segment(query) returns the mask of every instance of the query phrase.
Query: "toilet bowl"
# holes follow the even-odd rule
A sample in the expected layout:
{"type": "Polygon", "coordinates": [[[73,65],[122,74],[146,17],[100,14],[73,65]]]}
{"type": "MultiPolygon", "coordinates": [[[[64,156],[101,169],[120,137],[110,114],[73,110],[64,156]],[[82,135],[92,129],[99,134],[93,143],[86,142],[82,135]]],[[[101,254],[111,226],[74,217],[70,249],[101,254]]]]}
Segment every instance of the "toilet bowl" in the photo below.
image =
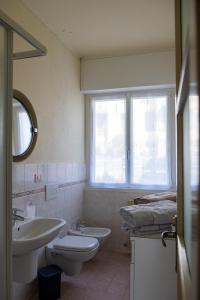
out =
{"type": "Polygon", "coordinates": [[[96,238],[67,235],[62,238],[57,238],[51,242],[46,246],[46,255],[48,263],[54,264],[60,267],[66,275],[70,275],[71,276],[80,273],[81,268],[83,263],[93,258],[97,252],[99,247],[99,243],[96,238]]]}

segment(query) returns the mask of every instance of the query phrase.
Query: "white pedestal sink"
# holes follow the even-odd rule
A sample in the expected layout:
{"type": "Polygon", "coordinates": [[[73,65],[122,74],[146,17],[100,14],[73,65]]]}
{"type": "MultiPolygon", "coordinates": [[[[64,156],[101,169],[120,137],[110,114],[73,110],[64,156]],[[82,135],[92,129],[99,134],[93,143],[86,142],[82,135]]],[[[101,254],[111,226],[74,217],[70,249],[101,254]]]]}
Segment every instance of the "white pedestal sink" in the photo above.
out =
{"type": "Polygon", "coordinates": [[[35,218],[18,224],[13,227],[13,280],[17,282],[26,283],[30,282],[37,277],[38,254],[38,249],[46,245],[56,237],[58,233],[65,224],[65,220],[56,218],[35,218]]]}

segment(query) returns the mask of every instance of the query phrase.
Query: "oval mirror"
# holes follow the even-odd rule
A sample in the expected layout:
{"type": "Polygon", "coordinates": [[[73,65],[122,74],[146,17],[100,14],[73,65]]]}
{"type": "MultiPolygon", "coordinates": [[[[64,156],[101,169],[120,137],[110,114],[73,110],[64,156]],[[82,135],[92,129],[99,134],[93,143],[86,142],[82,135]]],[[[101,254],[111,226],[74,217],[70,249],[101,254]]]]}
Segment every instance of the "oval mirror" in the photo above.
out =
{"type": "Polygon", "coordinates": [[[26,96],[20,92],[14,89],[13,94],[13,101],[12,105],[13,109],[12,119],[12,143],[13,161],[19,161],[23,160],[28,157],[33,150],[37,139],[37,135],[38,129],[36,116],[33,108],[30,102],[26,96]]]}

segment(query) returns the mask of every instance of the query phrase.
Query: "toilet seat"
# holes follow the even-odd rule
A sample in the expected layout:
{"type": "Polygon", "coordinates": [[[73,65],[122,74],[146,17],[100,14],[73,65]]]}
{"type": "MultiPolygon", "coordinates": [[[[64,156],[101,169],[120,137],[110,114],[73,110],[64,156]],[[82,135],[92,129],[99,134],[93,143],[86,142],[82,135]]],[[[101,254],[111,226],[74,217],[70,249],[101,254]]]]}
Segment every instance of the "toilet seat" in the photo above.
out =
{"type": "Polygon", "coordinates": [[[58,239],[57,239],[52,242],[52,248],[56,250],[67,251],[86,252],[90,251],[98,247],[99,245],[98,240],[95,238],[86,237],[72,236],[68,235],[62,238],[58,239]]]}

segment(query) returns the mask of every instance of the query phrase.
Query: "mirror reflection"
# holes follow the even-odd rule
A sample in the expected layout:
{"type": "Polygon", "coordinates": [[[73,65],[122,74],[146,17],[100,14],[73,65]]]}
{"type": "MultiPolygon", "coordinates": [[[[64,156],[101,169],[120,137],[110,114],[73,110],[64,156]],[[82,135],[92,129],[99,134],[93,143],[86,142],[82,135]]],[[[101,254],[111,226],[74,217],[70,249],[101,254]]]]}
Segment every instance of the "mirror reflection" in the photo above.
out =
{"type": "Polygon", "coordinates": [[[12,145],[13,161],[17,162],[21,161],[25,159],[30,155],[34,148],[37,140],[38,130],[37,120],[35,112],[31,103],[27,97],[24,94],[17,90],[13,90],[12,113],[12,120],[13,118],[12,127],[12,145]]]}
{"type": "Polygon", "coordinates": [[[31,121],[29,115],[23,105],[15,98],[13,98],[13,137],[12,135],[13,142],[12,140],[13,146],[13,155],[15,156],[23,154],[29,147],[31,143],[32,137],[32,126],[31,121]]]}

